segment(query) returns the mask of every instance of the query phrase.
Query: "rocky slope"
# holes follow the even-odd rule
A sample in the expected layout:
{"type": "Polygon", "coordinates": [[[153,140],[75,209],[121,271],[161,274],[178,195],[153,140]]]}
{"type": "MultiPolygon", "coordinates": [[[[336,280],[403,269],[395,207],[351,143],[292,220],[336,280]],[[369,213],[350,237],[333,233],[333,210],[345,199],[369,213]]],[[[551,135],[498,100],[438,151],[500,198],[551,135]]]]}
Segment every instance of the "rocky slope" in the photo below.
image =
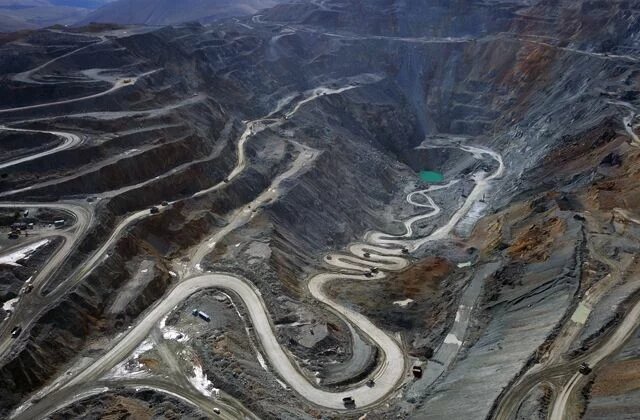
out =
{"type": "MultiPolygon", "coordinates": [[[[311,298],[306,286],[311,275],[330,269],[324,257],[330,251],[343,251],[371,230],[403,235],[402,221],[423,211],[406,202],[407,194],[426,186],[417,175],[422,169],[437,170],[458,184],[431,194],[441,212],[415,226],[417,236],[424,237],[446,224],[471,194],[474,172],[498,172],[498,161],[459,149],[460,143],[485,147],[501,155],[505,170],[445,238],[417,249],[409,258],[412,266],[382,280],[332,283],[327,292],[402,341],[408,364],[421,364],[428,373],[420,380],[406,379],[388,402],[367,411],[372,418],[481,418],[497,416],[511,399],[524,400],[519,416],[551,410],[545,381],[532,394],[510,395],[532,366],[563,359],[567,366],[600,346],[635,301],[638,241],[638,156],[637,131],[639,8],[629,1],[429,1],[421,2],[328,0],[278,5],[256,17],[204,26],[193,24],[154,29],[93,26],[81,30],[28,32],[3,39],[0,51],[0,90],[8,98],[0,110],[0,123],[33,131],[19,141],[3,132],[1,149],[18,156],[50,147],[58,139],[42,131],[69,132],[81,137],[77,147],[3,169],[0,191],[2,201],[74,202],[90,208],[96,219],[45,288],[41,307],[24,310],[33,320],[0,362],[0,384],[13,392],[0,400],[3,416],[64,371],[74,372],[109,348],[112,339],[132,325],[179,280],[175,279],[202,242],[225,229],[244,208],[256,215],[211,246],[199,269],[241,274],[258,287],[275,325],[278,340],[310,380],[326,387],[345,387],[364,379],[378,365],[375,345],[311,298]],[[319,88],[348,90],[315,96],[278,124],[252,134],[246,145],[246,168],[235,178],[224,183],[239,157],[237,146],[247,121],[284,115],[319,88]],[[246,207],[311,150],[319,155],[279,186],[280,196],[254,210],[246,207]],[[115,228],[138,212],[146,213],[115,236],[94,271],[74,282],[76,272],[108,239],[115,228]],[[570,321],[583,298],[598,293],[586,321],[570,321]],[[452,338],[465,309],[471,312],[467,327],[452,338]],[[575,339],[566,344],[561,339],[566,328],[575,329],[575,339]],[[154,204],[164,209],[153,216],[147,211],[154,204]]],[[[144,380],[180,378],[196,363],[214,384],[264,418],[298,418],[337,414],[308,403],[265,366],[240,299],[212,294],[196,295],[167,318],[167,325],[187,331],[188,340],[152,338],[159,345],[142,358],[144,380]],[[195,306],[213,315],[213,325],[202,330],[190,311],[195,306]],[[187,356],[172,361],[162,353],[164,346],[187,356]]],[[[608,360],[575,408],[599,417],[606,407],[627,413],[636,388],[610,389],[615,371],[629,360],[608,360]]],[[[104,412],[153,413],[143,406],[158,396],[132,394],[130,390],[78,401],[57,415],[80,417],[92,406],[104,412]]],[[[188,411],[178,401],[166,400],[178,414],[188,411]]]]}

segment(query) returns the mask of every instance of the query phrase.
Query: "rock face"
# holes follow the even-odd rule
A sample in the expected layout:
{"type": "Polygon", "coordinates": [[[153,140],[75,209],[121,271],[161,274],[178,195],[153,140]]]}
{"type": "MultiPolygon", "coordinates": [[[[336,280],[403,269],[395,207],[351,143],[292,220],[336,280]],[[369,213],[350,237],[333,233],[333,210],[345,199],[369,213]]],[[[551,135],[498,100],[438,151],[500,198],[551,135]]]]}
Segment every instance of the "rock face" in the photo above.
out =
{"type": "MultiPolygon", "coordinates": [[[[327,253],[349,254],[352,244],[367,241],[376,230],[388,238],[406,233],[402,221],[433,211],[433,216],[412,223],[412,238],[435,238],[414,249],[397,252],[410,264],[380,280],[373,271],[359,281],[333,281],[325,288],[329,298],[360,313],[402,343],[407,366],[421,365],[425,373],[421,379],[405,379],[385,403],[353,412],[373,418],[512,418],[550,414],[552,394],[563,388],[580,365],[606,349],[608,343],[637,300],[640,204],[638,120],[640,9],[630,1],[464,0],[460,1],[324,0],[317,1],[216,4],[216,17],[274,5],[257,16],[215,23],[152,27],[93,25],[80,29],[34,31],[0,37],[0,124],[25,131],[0,131],[0,206],[24,201],[80,207],[75,226],[62,231],[70,249],[35,294],[20,302],[15,316],[1,325],[3,337],[18,323],[24,330],[0,355],[0,404],[1,418],[30,399],[25,416],[47,416],[60,407],[58,418],[83,417],[94,408],[104,415],[157,416],[158,410],[147,405],[160,399],[177,416],[211,416],[214,387],[230,413],[240,416],[247,408],[264,418],[306,418],[338,415],[301,398],[264,356],[242,300],[231,292],[211,291],[189,297],[153,328],[136,349],[86,386],[111,391],[83,399],[57,386],[100,358],[196,270],[240,274],[258,289],[271,318],[276,339],[310,382],[333,391],[364,385],[384,360],[373,339],[312,298],[306,284],[318,272],[359,273],[367,261],[338,269],[327,253]],[[423,195],[409,195],[429,187],[417,175],[422,170],[439,171],[451,184],[423,195]],[[73,146],[46,155],[71,137],[73,146]],[[2,164],[34,154],[43,155],[11,165],[2,164]],[[475,198],[474,189],[485,182],[488,188],[475,198]]],[[[607,411],[633,416],[636,386],[616,387],[616,373],[629,367],[629,382],[636,384],[636,353],[596,362],[592,374],[569,401],[569,410],[600,418],[607,411]]],[[[131,15],[119,0],[89,19],[130,23],[165,24],[212,17],[208,4],[140,2],[131,15]]],[[[3,296],[14,299],[27,272],[2,268],[3,296]]]]}

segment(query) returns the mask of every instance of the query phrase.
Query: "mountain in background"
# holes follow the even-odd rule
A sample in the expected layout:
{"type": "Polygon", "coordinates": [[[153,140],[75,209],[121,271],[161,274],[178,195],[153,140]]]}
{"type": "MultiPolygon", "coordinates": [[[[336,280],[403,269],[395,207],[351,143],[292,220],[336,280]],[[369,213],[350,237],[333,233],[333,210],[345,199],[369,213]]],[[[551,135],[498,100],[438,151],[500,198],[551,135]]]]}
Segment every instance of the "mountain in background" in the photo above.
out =
{"type": "Polygon", "coordinates": [[[207,22],[226,17],[250,15],[260,10],[283,2],[286,0],[186,0],[180,1],[168,0],[5,0],[0,0],[0,32],[11,32],[24,29],[32,29],[55,25],[82,25],[92,22],[127,24],[168,25],[192,21],[207,22]]]}
{"type": "Polygon", "coordinates": [[[70,25],[76,23],[92,11],[113,0],[0,0],[0,32],[10,32],[23,29],[30,29],[58,24],[65,25],[70,25]]]}
{"type": "Polygon", "coordinates": [[[284,2],[284,0],[185,0],[181,1],[169,0],[117,0],[102,7],[84,18],[80,23],[98,22],[103,23],[162,25],[168,25],[191,21],[205,22],[227,17],[248,15],[253,14],[262,9],[284,2]]]}

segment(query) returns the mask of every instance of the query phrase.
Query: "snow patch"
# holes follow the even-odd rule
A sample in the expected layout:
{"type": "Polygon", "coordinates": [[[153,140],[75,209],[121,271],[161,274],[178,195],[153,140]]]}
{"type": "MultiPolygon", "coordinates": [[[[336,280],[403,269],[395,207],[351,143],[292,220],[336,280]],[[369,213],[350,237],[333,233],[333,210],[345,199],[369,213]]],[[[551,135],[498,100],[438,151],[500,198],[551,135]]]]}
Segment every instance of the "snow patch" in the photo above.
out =
{"type": "Polygon", "coordinates": [[[256,351],[256,355],[260,365],[265,371],[269,372],[268,366],[264,358],[260,352],[258,351],[256,351]]]}
{"type": "Polygon", "coordinates": [[[196,389],[204,395],[208,397],[214,396],[218,398],[220,390],[214,387],[211,381],[207,377],[200,365],[194,365],[194,372],[195,376],[188,379],[196,389]]]}
{"type": "Polygon", "coordinates": [[[405,307],[407,306],[415,300],[409,298],[401,301],[394,301],[393,304],[401,307],[405,307]]]}
{"type": "Polygon", "coordinates": [[[33,253],[39,248],[49,243],[48,238],[43,240],[39,241],[18,250],[10,254],[0,257],[0,265],[21,266],[16,261],[22,260],[26,260],[33,253]]]}
{"type": "Polygon", "coordinates": [[[447,335],[444,341],[445,344],[453,344],[459,346],[463,345],[462,344],[462,340],[461,342],[455,335],[450,333],[450,334],[447,335]]]}
{"type": "Polygon", "coordinates": [[[16,304],[19,300],[19,297],[17,297],[4,302],[3,306],[3,310],[6,312],[7,311],[11,311],[12,313],[16,304]]]}
{"type": "Polygon", "coordinates": [[[163,332],[163,338],[167,340],[175,340],[179,342],[183,342],[188,341],[189,337],[177,330],[170,328],[164,331],[163,332]]]}

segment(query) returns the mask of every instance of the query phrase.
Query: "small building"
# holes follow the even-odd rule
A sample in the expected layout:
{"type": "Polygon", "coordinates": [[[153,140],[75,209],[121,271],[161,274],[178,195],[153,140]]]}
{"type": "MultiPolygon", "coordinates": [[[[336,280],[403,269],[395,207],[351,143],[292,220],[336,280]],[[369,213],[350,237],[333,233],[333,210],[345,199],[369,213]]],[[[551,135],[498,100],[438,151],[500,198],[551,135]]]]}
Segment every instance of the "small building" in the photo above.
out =
{"type": "Polygon", "coordinates": [[[414,377],[419,379],[420,378],[423,376],[423,370],[421,366],[415,366],[412,368],[412,372],[414,377]]]}

